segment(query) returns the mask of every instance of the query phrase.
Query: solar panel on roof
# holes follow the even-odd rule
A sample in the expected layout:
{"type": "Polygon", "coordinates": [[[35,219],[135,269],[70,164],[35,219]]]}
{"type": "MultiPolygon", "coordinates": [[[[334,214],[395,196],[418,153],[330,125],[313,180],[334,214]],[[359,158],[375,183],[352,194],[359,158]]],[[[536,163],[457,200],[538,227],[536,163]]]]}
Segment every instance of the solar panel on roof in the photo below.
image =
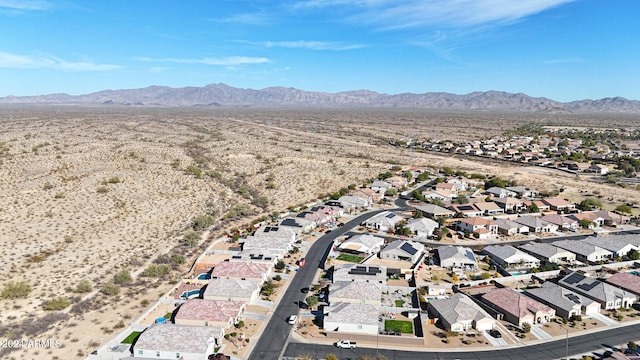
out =
{"type": "Polygon", "coordinates": [[[239,255],[233,255],[232,258],[235,259],[240,259],[243,257],[239,255]]]}
{"type": "Polygon", "coordinates": [[[385,217],[390,219],[396,216],[396,214],[392,213],[390,213],[385,216],[385,217]]]}
{"type": "Polygon", "coordinates": [[[410,254],[410,255],[414,255],[417,251],[411,244],[405,242],[400,248],[402,250],[410,254]]]}
{"type": "Polygon", "coordinates": [[[475,209],[471,206],[467,205],[462,205],[464,206],[458,206],[458,209],[461,210],[465,211],[468,210],[473,210],[475,209]]]}
{"type": "Polygon", "coordinates": [[[594,281],[590,283],[586,283],[577,285],[577,287],[583,290],[588,291],[592,290],[592,289],[600,284],[600,283],[598,280],[594,280],[594,281]]]}
{"type": "Polygon", "coordinates": [[[573,294],[568,294],[564,296],[573,302],[577,304],[579,304],[581,303],[580,299],[577,295],[573,294]]]}
{"type": "Polygon", "coordinates": [[[562,280],[565,282],[569,284],[574,284],[579,282],[583,280],[584,278],[584,276],[578,273],[574,273],[562,280]]]}

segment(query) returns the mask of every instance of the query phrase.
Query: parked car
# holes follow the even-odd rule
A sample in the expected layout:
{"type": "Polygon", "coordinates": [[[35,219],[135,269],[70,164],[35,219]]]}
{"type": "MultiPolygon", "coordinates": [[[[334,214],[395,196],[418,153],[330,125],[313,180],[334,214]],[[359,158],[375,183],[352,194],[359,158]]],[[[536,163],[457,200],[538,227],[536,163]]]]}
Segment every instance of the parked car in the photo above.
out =
{"type": "Polygon", "coordinates": [[[297,323],[297,319],[298,319],[297,315],[291,315],[288,319],[288,324],[293,325],[295,325],[297,323]]]}
{"type": "Polygon", "coordinates": [[[310,287],[303,287],[301,290],[302,293],[308,293],[310,289],[308,288],[310,287]]]}
{"type": "Polygon", "coordinates": [[[488,331],[489,335],[490,335],[495,338],[500,338],[502,337],[501,333],[497,330],[493,329],[489,330],[488,331]]]}
{"type": "Polygon", "coordinates": [[[356,347],[356,342],[348,340],[340,340],[334,344],[336,347],[344,349],[355,349],[356,347]]]}

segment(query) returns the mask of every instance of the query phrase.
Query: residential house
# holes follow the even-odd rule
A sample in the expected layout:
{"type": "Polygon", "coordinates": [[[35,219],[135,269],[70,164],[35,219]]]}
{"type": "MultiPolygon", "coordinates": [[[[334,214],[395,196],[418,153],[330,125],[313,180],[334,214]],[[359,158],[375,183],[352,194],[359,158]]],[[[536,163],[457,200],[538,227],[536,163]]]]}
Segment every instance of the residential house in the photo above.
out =
{"type": "Polygon", "coordinates": [[[462,293],[457,293],[447,299],[430,300],[428,303],[428,311],[441,322],[442,327],[447,331],[464,332],[474,329],[478,331],[484,331],[492,329],[495,325],[496,320],[492,317],[471,299],[462,293]]]}
{"type": "Polygon", "coordinates": [[[424,216],[434,219],[443,218],[452,218],[456,213],[452,211],[440,206],[432,204],[420,203],[412,202],[408,204],[408,205],[422,212],[424,216]]]}
{"type": "Polygon", "coordinates": [[[251,303],[257,299],[263,282],[252,280],[213,279],[212,278],[206,288],[203,295],[203,299],[210,300],[216,300],[237,301],[251,303]]]}
{"type": "Polygon", "coordinates": [[[525,186],[514,186],[512,187],[507,187],[506,190],[516,193],[516,196],[520,198],[532,198],[536,196],[537,192],[536,191],[525,186]]]}
{"type": "Polygon", "coordinates": [[[211,279],[254,280],[260,282],[265,281],[268,279],[273,267],[271,264],[251,262],[222,262],[214,267],[211,273],[211,279]]]}
{"type": "Polygon", "coordinates": [[[175,325],[212,326],[227,329],[240,321],[246,308],[245,302],[235,301],[227,301],[196,299],[191,299],[180,305],[175,315],[174,319],[175,325]]]}
{"type": "Polygon", "coordinates": [[[569,217],[579,223],[587,221],[590,222],[589,228],[594,229],[592,228],[601,227],[604,225],[605,219],[596,212],[584,212],[580,213],[570,214],[569,217]]]}
{"type": "Polygon", "coordinates": [[[614,227],[618,225],[626,224],[630,223],[630,217],[625,215],[620,214],[613,212],[603,210],[599,210],[594,212],[604,220],[604,226],[609,226],[614,227]]]}
{"type": "Polygon", "coordinates": [[[612,252],[601,247],[577,240],[562,240],[551,243],[553,245],[572,252],[576,254],[576,260],[584,262],[592,262],[592,263],[609,260],[613,258],[613,254],[612,252]]]}
{"type": "Polygon", "coordinates": [[[542,202],[549,206],[550,210],[558,211],[569,212],[575,211],[575,204],[570,203],[566,200],[559,198],[553,197],[542,198],[542,202]]]}
{"type": "Polygon", "coordinates": [[[356,209],[368,209],[371,203],[368,199],[366,199],[352,195],[345,195],[336,200],[341,203],[343,207],[347,210],[356,209]]]}
{"type": "Polygon", "coordinates": [[[373,190],[368,188],[359,188],[361,189],[357,189],[350,191],[349,195],[361,198],[365,200],[370,204],[371,204],[382,199],[383,195],[379,194],[373,190]]]}
{"type": "Polygon", "coordinates": [[[283,258],[283,253],[280,251],[271,250],[256,248],[258,249],[249,249],[241,251],[232,255],[227,261],[232,262],[252,262],[263,263],[267,264],[274,265],[283,258]]]}
{"type": "Polygon", "coordinates": [[[382,180],[376,180],[368,187],[372,190],[379,194],[385,195],[384,194],[385,192],[390,189],[394,187],[393,186],[392,184],[386,181],[382,180]]]}
{"type": "Polygon", "coordinates": [[[452,211],[462,216],[471,218],[472,217],[478,217],[483,215],[483,211],[476,207],[475,204],[467,203],[469,204],[450,204],[447,208],[452,211]]]}
{"type": "Polygon", "coordinates": [[[367,304],[341,303],[332,302],[330,306],[324,307],[323,328],[328,333],[332,332],[339,333],[377,335],[379,326],[379,310],[378,306],[367,304]]]}
{"type": "Polygon", "coordinates": [[[351,237],[346,240],[339,245],[338,244],[338,249],[345,252],[369,255],[374,254],[379,252],[384,244],[384,239],[379,237],[368,234],[359,234],[351,237]]]}
{"type": "Polygon", "coordinates": [[[531,268],[540,266],[540,260],[510,245],[488,245],[482,251],[489,256],[494,261],[499,264],[504,268],[531,268]]]}
{"type": "Polygon", "coordinates": [[[258,237],[264,236],[275,237],[279,237],[288,239],[292,242],[295,242],[297,238],[295,232],[289,229],[284,227],[274,226],[261,226],[254,232],[253,236],[258,237]]]}
{"type": "Polygon", "coordinates": [[[485,190],[485,194],[489,195],[493,198],[501,198],[514,197],[518,194],[516,192],[508,190],[504,188],[496,187],[492,187],[490,188],[485,190]]]}
{"type": "Polygon", "coordinates": [[[494,202],[502,209],[506,212],[518,212],[526,208],[524,200],[512,197],[507,197],[503,198],[492,198],[493,203],[494,202]]]}
{"type": "Polygon", "coordinates": [[[462,192],[467,191],[467,190],[469,186],[469,181],[465,179],[453,178],[451,178],[446,181],[446,183],[451,184],[453,184],[453,191],[457,192],[458,193],[462,192]]]}
{"type": "Polygon", "coordinates": [[[568,320],[576,316],[598,314],[601,307],[599,303],[556,284],[546,281],[540,288],[531,288],[526,290],[524,294],[552,308],[556,311],[556,315],[568,320]]]}
{"type": "Polygon", "coordinates": [[[550,206],[539,199],[535,199],[531,200],[522,198],[522,201],[525,207],[527,208],[531,207],[532,204],[535,204],[540,212],[545,212],[550,210],[550,206]]]}
{"type": "Polygon", "coordinates": [[[224,332],[222,328],[198,326],[177,325],[164,323],[166,324],[155,324],[149,327],[140,334],[136,342],[132,346],[132,357],[162,359],[173,359],[195,360],[205,359],[210,355],[214,353],[215,348],[219,347],[222,343],[224,332]]]}
{"type": "Polygon", "coordinates": [[[574,272],[558,280],[559,285],[572,290],[601,304],[602,309],[609,310],[630,307],[637,299],[635,295],[622,289],[596,279],[590,278],[579,272],[574,272]]]}
{"type": "Polygon", "coordinates": [[[293,231],[297,237],[303,233],[307,233],[313,231],[317,226],[315,221],[297,217],[292,218],[288,217],[283,219],[278,226],[293,231]]]}
{"type": "Polygon", "coordinates": [[[573,263],[576,259],[576,254],[561,248],[552,245],[547,243],[543,243],[529,242],[529,243],[519,246],[520,249],[540,259],[548,262],[561,264],[562,263],[573,263]]]}
{"type": "Polygon", "coordinates": [[[370,282],[376,282],[382,284],[386,284],[387,280],[387,269],[383,266],[366,265],[348,264],[338,264],[333,267],[332,281],[335,283],[338,282],[347,281],[370,282]]]}
{"type": "Polygon", "coordinates": [[[503,209],[496,203],[492,201],[490,202],[480,202],[474,203],[475,207],[482,212],[482,215],[489,216],[497,215],[500,214],[504,213],[504,209],[503,209]]]}
{"type": "Polygon", "coordinates": [[[448,270],[461,269],[475,271],[479,267],[475,255],[471,249],[466,247],[449,245],[447,246],[441,246],[436,249],[436,251],[439,261],[440,266],[448,270]]]}
{"type": "Polygon", "coordinates": [[[640,296],[640,276],[630,273],[617,273],[606,279],[606,282],[614,286],[629,292],[636,295],[636,296],[640,296]]]}
{"type": "Polygon", "coordinates": [[[402,217],[392,212],[384,211],[366,220],[365,221],[365,227],[383,232],[388,232],[395,229],[396,224],[397,224],[404,219],[402,217]]]}
{"type": "Polygon", "coordinates": [[[405,261],[412,262],[410,263],[414,264],[419,260],[422,255],[424,251],[424,244],[406,240],[395,240],[380,251],[380,258],[385,259],[405,261]]]}
{"type": "Polygon", "coordinates": [[[510,288],[502,288],[489,291],[481,296],[481,301],[491,308],[503,314],[503,319],[517,326],[522,327],[525,322],[531,325],[548,322],[555,317],[555,310],[546,305],[524,295],[510,288]]]}
{"type": "Polygon", "coordinates": [[[367,282],[345,281],[338,282],[334,282],[330,287],[329,299],[336,304],[338,302],[360,304],[369,304],[377,306],[381,306],[382,294],[382,287],[383,285],[378,282],[367,282]]]}
{"type": "Polygon", "coordinates": [[[433,235],[433,233],[439,226],[438,222],[426,217],[422,217],[420,218],[412,219],[408,220],[405,227],[411,230],[416,240],[423,240],[428,238],[433,235]]]}
{"type": "Polygon", "coordinates": [[[457,220],[455,223],[456,228],[462,231],[467,231],[471,233],[475,233],[482,234],[479,230],[483,229],[489,234],[497,234],[497,225],[491,220],[486,219],[478,217],[472,218],[465,218],[457,220]]]}
{"type": "Polygon", "coordinates": [[[513,221],[517,223],[528,227],[530,233],[539,233],[552,232],[557,230],[557,226],[553,224],[543,222],[540,218],[532,216],[521,216],[513,220],[513,221]]]}
{"type": "Polygon", "coordinates": [[[579,227],[579,223],[574,219],[568,216],[564,216],[557,214],[551,214],[540,217],[540,220],[544,222],[553,224],[558,227],[559,230],[568,231],[576,231],[579,227]]]}
{"type": "Polygon", "coordinates": [[[586,171],[602,175],[605,175],[609,173],[609,168],[604,164],[593,164],[589,166],[586,171]]]}
{"type": "Polygon", "coordinates": [[[386,182],[390,183],[394,188],[399,189],[404,188],[407,184],[407,180],[405,177],[399,176],[393,176],[391,177],[386,179],[386,182]]]}
{"type": "Polygon", "coordinates": [[[242,247],[243,251],[247,251],[266,250],[278,255],[278,257],[282,257],[286,254],[293,249],[293,243],[290,239],[281,237],[262,236],[258,237],[253,236],[249,236],[243,240],[242,247]]]}
{"type": "Polygon", "coordinates": [[[526,226],[507,219],[497,219],[493,220],[496,225],[498,229],[498,233],[509,236],[509,235],[513,235],[521,233],[528,233],[530,229],[526,226]]]}
{"type": "Polygon", "coordinates": [[[457,197],[457,195],[453,193],[449,190],[442,189],[438,189],[436,190],[426,190],[422,192],[422,196],[426,199],[431,200],[438,200],[442,202],[449,201],[450,201],[457,197]]]}
{"type": "Polygon", "coordinates": [[[640,251],[640,247],[637,246],[627,241],[623,238],[617,236],[599,237],[595,237],[591,236],[582,240],[580,240],[589,244],[601,247],[612,252],[614,257],[624,257],[632,250],[640,251]]]}

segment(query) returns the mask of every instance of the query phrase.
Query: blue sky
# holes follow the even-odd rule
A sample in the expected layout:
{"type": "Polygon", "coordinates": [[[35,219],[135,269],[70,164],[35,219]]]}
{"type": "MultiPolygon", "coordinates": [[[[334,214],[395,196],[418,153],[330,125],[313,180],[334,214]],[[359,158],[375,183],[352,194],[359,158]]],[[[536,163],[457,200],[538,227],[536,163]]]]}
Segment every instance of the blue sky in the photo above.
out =
{"type": "Polygon", "coordinates": [[[164,0],[55,1],[51,0],[0,0],[0,95],[34,95],[63,92],[79,94],[108,89],[138,88],[153,85],[177,87],[224,83],[235,87],[259,89],[272,86],[294,87],[305,90],[334,92],[365,89],[391,94],[407,92],[420,93],[439,91],[463,94],[475,91],[497,90],[546,97],[561,101],[619,96],[640,100],[640,21],[640,1],[631,0],[245,0],[168,1],[164,0]]]}

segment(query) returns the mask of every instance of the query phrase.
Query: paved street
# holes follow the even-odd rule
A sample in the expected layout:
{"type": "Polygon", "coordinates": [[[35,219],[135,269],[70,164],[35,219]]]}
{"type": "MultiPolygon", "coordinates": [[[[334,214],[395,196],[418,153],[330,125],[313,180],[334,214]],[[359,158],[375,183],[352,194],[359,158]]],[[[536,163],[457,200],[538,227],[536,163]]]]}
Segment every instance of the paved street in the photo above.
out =
{"type": "Polygon", "coordinates": [[[319,238],[314,242],[305,256],[306,265],[298,270],[274,311],[260,338],[251,353],[249,359],[262,360],[278,360],[287,343],[291,328],[286,320],[290,315],[299,313],[299,301],[304,301],[306,294],[301,293],[300,289],[311,284],[320,264],[324,264],[331,246],[336,238],[343,235],[353,227],[357,226],[365,220],[383,211],[384,210],[375,210],[361,215],[351,220],[342,227],[335,229],[319,238]]]}

